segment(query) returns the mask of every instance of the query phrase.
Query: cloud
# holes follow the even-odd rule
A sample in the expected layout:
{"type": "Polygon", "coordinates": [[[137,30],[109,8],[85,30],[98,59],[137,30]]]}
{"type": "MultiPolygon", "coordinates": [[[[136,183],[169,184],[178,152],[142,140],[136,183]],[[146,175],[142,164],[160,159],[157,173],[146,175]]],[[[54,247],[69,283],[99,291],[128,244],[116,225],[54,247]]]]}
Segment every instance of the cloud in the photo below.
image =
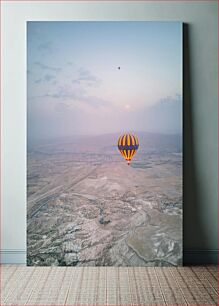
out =
{"type": "Polygon", "coordinates": [[[97,108],[103,106],[109,105],[112,104],[108,101],[104,99],[98,97],[92,96],[87,96],[82,99],[82,101],[83,101],[87,104],[95,108],[97,108]]]}
{"type": "Polygon", "coordinates": [[[73,90],[74,89],[70,86],[64,85],[66,86],[63,86],[55,87],[55,90],[53,90],[44,94],[40,95],[32,96],[34,97],[29,97],[29,99],[48,98],[48,97],[51,98],[63,100],[71,99],[72,100],[79,100],[83,97],[85,96],[85,90],[81,89],[73,90]]]}
{"type": "Polygon", "coordinates": [[[53,43],[49,41],[49,42],[42,43],[38,46],[38,50],[41,51],[46,51],[50,53],[53,51],[52,44],[53,43]]]}
{"type": "Polygon", "coordinates": [[[76,69],[71,67],[75,64],[71,62],[67,62],[71,69],[70,74],[68,70],[63,69],[58,76],[57,72],[61,70],[61,68],[49,66],[39,61],[34,63],[35,65],[39,67],[43,70],[40,74],[38,78],[34,82],[35,84],[42,83],[43,85],[40,89],[40,93],[36,87],[35,95],[28,97],[28,99],[37,102],[41,99],[48,99],[49,103],[61,103],[65,101],[68,105],[73,106],[78,105],[79,108],[83,108],[85,104],[89,107],[96,108],[101,107],[105,105],[110,105],[111,103],[103,98],[90,93],[88,88],[97,86],[100,84],[101,80],[94,75],[90,70],[82,68],[76,69]],[[72,81],[72,74],[76,77],[72,81]],[[57,100],[56,102],[53,100],[57,100]]]}
{"type": "Polygon", "coordinates": [[[49,81],[54,80],[57,78],[55,76],[50,74],[46,74],[44,77],[44,80],[47,82],[51,82],[49,81]]]}
{"type": "Polygon", "coordinates": [[[72,105],[81,104],[85,104],[89,106],[94,108],[98,108],[102,106],[111,105],[110,101],[94,96],[91,96],[87,94],[86,90],[81,88],[75,89],[70,86],[65,85],[60,87],[55,91],[53,92],[49,92],[45,94],[29,97],[27,98],[30,100],[42,98],[42,99],[49,98],[59,100],[59,103],[62,103],[63,101],[67,101],[69,106],[72,105]]]}
{"type": "Polygon", "coordinates": [[[47,74],[42,78],[37,79],[33,82],[36,84],[42,83],[44,80],[44,82],[48,82],[53,81],[52,84],[55,84],[56,82],[56,78],[55,76],[50,74],[47,74]]]}
{"type": "Polygon", "coordinates": [[[61,70],[62,69],[58,67],[54,67],[46,65],[40,62],[35,62],[34,64],[44,70],[48,70],[56,72],[60,72],[61,70]]]}
{"type": "Polygon", "coordinates": [[[155,104],[150,106],[146,106],[140,109],[136,113],[132,113],[132,117],[134,117],[134,121],[138,123],[140,130],[160,133],[182,133],[182,97],[180,94],[176,94],[172,96],[167,96],[160,99],[155,104]]]}
{"type": "Polygon", "coordinates": [[[159,105],[164,104],[168,105],[166,104],[171,105],[177,103],[181,103],[182,101],[182,95],[178,93],[174,94],[176,95],[171,96],[167,96],[163,98],[158,101],[157,102],[153,107],[157,107],[159,105]]]}
{"type": "Polygon", "coordinates": [[[94,75],[88,70],[81,68],[78,71],[78,75],[74,80],[73,78],[72,83],[81,85],[79,84],[85,83],[89,86],[98,86],[101,82],[101,80],[94,75]]]}

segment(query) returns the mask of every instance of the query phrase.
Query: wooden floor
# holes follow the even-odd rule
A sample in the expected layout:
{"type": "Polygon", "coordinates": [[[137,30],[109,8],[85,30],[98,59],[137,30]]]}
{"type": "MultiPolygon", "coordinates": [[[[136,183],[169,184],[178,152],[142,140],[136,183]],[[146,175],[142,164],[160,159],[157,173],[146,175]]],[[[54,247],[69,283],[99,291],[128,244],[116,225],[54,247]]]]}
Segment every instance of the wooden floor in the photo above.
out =
{"type": "Polygon", "coordinates": [[[1,268],[1,305],[75,305],[79,306],[86,305],[124,305],[184,305],[218,305],[218,275],[217,266],[168,268],[134,268],[98,267],[94,268],[54,267],[28,267],[21,265],[3,265],[1,268]]]}

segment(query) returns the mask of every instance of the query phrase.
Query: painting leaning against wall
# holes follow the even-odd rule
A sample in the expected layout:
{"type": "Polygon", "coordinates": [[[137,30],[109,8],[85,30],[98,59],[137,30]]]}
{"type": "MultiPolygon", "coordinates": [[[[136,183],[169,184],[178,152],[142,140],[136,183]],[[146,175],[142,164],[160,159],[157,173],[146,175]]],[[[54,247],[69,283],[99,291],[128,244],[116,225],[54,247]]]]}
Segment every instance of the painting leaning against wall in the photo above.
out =
{"type": "Polygon", "coordinates": [[[27,221],[27,265],[34,266],[175,266],[182,264],[182,22],[61,22],[32,21],[27,23],[27,221]]]}

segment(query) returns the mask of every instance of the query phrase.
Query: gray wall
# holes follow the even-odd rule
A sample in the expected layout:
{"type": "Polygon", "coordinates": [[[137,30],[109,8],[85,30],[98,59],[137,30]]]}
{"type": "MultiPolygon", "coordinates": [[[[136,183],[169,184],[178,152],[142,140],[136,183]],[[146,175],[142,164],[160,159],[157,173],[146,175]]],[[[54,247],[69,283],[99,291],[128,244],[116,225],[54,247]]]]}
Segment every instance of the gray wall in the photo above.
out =
{"type": "Polygon", "coordinates": [[[2,86],[2,202],[2,221],[1,253],[3,262],[25,262],[26,236],[26,114],[26,41],[26,20],[161,20],[165,21],[170,20],[182,21],[186,24],[184,34],[184,179],[184,242],[185,256],[190,262],[202,257],[205,262],[216,258],[217,242],[217,224],[218,220],[217,203],[217,102],[218,98],[217,85],[218,66],[217,61],[217,1],[169,1],[101,2],[49,2],[45,3],[4,1],[2,5],[2,37],[3,41],[2,54],[2,71],[3,75],[2,86]]]}

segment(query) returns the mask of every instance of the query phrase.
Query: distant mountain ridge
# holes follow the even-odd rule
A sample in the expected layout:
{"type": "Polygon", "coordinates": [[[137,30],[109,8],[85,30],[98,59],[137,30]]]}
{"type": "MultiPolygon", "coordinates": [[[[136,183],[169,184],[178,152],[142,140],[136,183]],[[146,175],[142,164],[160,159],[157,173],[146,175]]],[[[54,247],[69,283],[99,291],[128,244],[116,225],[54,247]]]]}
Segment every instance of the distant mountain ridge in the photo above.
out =
{"type": "MultiPolygon", "coordinates": [[[[47,140],[28,141],[28,152],[36,151],[42,151],[46,153],[88,153],[88,152],[92,153],[98,153],[102,152],[111,153],[117,148],[117,142],[119,137],[123,133],[111,133],[113,134],[93,135],[78,135],[47,140]]],[[[133,132],[139,139],[140,146],[139,147],[139,152],[167,152],[182,153],[182,134],[162,134],[146,132],[133,132]]]]}

